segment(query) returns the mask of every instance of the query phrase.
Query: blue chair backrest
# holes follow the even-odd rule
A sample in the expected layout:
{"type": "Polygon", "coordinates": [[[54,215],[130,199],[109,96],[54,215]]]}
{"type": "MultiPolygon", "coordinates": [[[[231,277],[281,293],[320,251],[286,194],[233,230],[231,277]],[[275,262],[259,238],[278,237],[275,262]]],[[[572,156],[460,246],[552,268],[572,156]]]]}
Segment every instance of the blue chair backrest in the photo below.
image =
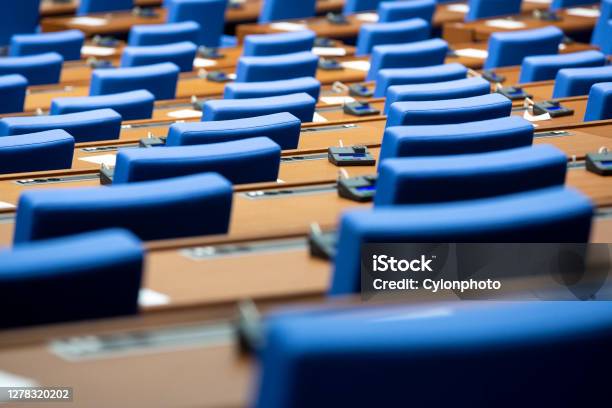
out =
{"type": "Polygon", "coordinates": [[[28,85],[33,85],[54,84],[59,82],[63,63],[63,59],[60,54],[53,52],[17,57],[8,57],[0,58],[0,75],[18,74],[24,76],[28,81],[28,85]]]}
{"type": "Polygon", "coordinates": [[[257,82],[290,79],[302,77],[314,77],[316,74],[319,57],[310,51],[279,55],[256,57],[240,57],[236,69],[236,82],[257,82]]]}
{"type": "Polygon", "coordinates": [[[40,0],[20,0],[18,1],[4,1],[0,7],[0,46],[6,46],[10,44],[10,40],[13,35],[17,34],[34,33],[37,29],[40,11],[40,0]]]}
{"type": "Polygon", "coordinates": [[[343,10],[344,14],[353,14],[365,11],[371,11],[376,10],[382,0],[346,0],[344,6],[343,10]]]}
{"type": "Polygon", "coordinates": [[[466,407],[503,406],[521,406],[528,394],[530,406],[598,406],[602,395],[591,390],[607,387],[605,376],[601,375],[612,362],[612,313],[607,302],[552,302],[495,302],[427,303],[420,305],[403,305],[303,308],[273,313],[264,320],[263,348],[258,356],[259,377],[252,406],[256,408],[361,406],[366,407],[433,406],[440,407],[457,405],[466,407]],[[409,397],[403,392],[379,392],[384,389],[393,390],[405,389],[409,397]],[[568,376],[567,371],[584,373],[579,376],[568,376]]]}
{"type": "Polygon", "coordinates": [[[555,55],[550,55],[532,56],[524,58],[521,69],[519,82],[524,83],[551,80],[555,79],[557,74],[560,69],[602,66],[606,64],[606,56],[601,52],[594,50],[588,50],[586,51],[555,55]]]}
{"type": "Polygon", "coordinates": [[[312,17],[315,15],[316,7],[316,0],[302,0],[293,2],[284,0],[263,0],[263,4],[260,12],[259,19],[259,23],[267,23],[273,21],[291,19],[300,19],[312,17]]]}
{"type": "Polygon", "coordinates": [[[428,22],[420,18],[412,18],[412,19],[394,22],[367,24],[362,25],[360,29],[357,44],[356,55],[365,55],[370,54],[373,48],[378,45],[401,44],[426,40],[430,37],[430,26],[428,22]]]}
{"type": "Polygon", "coordinates": [[[179,67],[172,63],[168,62],[146,66],[122,68],[98,69],[94,70],[92,74],[90,86],[90,96],[113,94],[143,89],[147,90],[155,96],[156,100],[169,99],[174,99],[179,75],[179,67]]]}
{"type": "Polygon", "coordinates": [[[521,8],[522,0],[468,0],[469,10],[465,17],[466,21],[473,21],[475,20],[498,16],[520,14],[521,8]]]}
{"type": "Polygon", "coordinates": [[[600,15],[594,28],[591,42],[592,44],[601,48],[604,53],[608,54],[612,53],[612,46],[610,43],[609,39],[612,34],[612,29],[609,21],[612,19],[612,0],[601,0],[600,7],[600,15]]]}
{"type": "Polygon", "coordinates": [[[431,23],[436,7],[436,0],[409,0],[407,1],[384,1],[379,4],[378,8],[379,22],[389,22],[405,20],[412,18],[420,18],[430,23],[431,23]]]}
{"type": "Polygon", "coordinates": [[[20,243],[113,227],[126,228],[143,240],[152,240],[211,234],[222,234],[228,231],[232,200],[232,187],[230,182],[215,173],[205,173],[192,176],[106,187],[59,189],[36,189],[24,191],[20,196],[15,224],[14,243],[20,243]]]}
{"type": "Polygon", "coordinates": [[[494,93],[481,96],[466,98],[437,101],[419,101],[397,102],[390,106],[387,121],[387,127],[392,126],[450,124],[476,121],[506,117],[510,115],[512,107],[512,101],[499,93],[494,93]]]}
{"type": "Polygon", "coordinates": [[[178,66],[181,72],[189,72],[193,70],[193,65],[197,50],[197,47],[193,42],[184,42],[160,45],[142,46],[128,46],[123,49],[121,60],[121,67],[129,67],[146,66],[154,64],[169,62],[178,66]]]}
{"type": "Polygon", "coordinates": [[[550,9],[554,11],[559,10],[564,8],[577,7],[575,6],[591,5],[599,2],[595,0],[552,0],[551,4],[550,9]]]}
{"type": "Polygon", "coordinates": [[[99,109],[95,110],[61,115],[47,116],[33,116],[7,117],[0,119],[0,136],[4,136],[17,135],[44,131],[58,129],[64,130],[74,137],[77,143],[118,139],[120,134],[122,117],[116,112],[111,109],[99,109]]]}
{"type": "Polygon", "coordinates": [[[316,36],[314,32],[310,30],[302,30],[294,32],[267,34],[254,34],[245,36],[243,46],[243,56],[266,56],[286,54],[290,54],[298,52],[309,51],[313,48],[316,36]]]}
{"type": "Polygon", "coordinates": [[[0,323],[1,328],[52,323],[133,314],[138,313],[138,296],[141,284],[144,254],[141,243],[134,235],[124,230],[112,229],[19,245],[11,249],[0,250],[0,285],[4,293],[0,300],[0,307],[13,312],[1,314],[0,323]]]}
{"type": "Polygon", "coordinates": [[[0,137],[0,174],[68,169],[72,167],[72,162],[75,142],[74,138],[64,130],[58,129],[36,133],[26,134],[14,136],[8,136],[0,137]]]}
{"type": "Polygon", "coordinates": [[[489,242],[495,243],[528,242],[588,242],[593,210],[593,203],[584,195],[574,190],[552,187],[552,188],[496,197],[465,201],[394,206],[382,208],[346,211],[341,218],[337,252],[330,291],[334,295],[357,293],[360,288],[360,249],[363,243],[389,242],[422,243],[489,242]]]}
{"type": "Polygon", "coordinates": [[[198,23],[200,27],[197,45],[213,48],[220,46],[225,22],[225,16],[228,0],[169,0],[166,2],[167,14],[167,23],[175,23],[189,21],[194,21],[198,23]]]}
{"type": "Polygon", "coordinates": [[[487,69],[516,65],[521,65],[525,57],[536,55],[549,55],[558,53],[559,46],[563,37],[563,32],[556,27],[551,26],[539,29],[504,32],[497,32],[492,34],[489,40],[488,47],[488,56],[483,67],[487,69]]]}
{"type": "Polygon", "coordinates": [[[59,115],[107,108],[113,110],[120,114],[123,120],[151,119],[154,107],[154,95],[145,90],[137,90],[113,94],[82,97],[65,97],[53,99],[50,110],[50,115],[59,115]]]}
{"type": "Polygon", "coordinates": [[[117,157],[114,174],[113,184],[121,184],[170,178],[207,172],[216,172],[234,184],[239,184],[265,182],[273,182],[277,180],[279,171],[281,148],[266,136],[247,139],[208,144],[145,149],[120,149],[117,157]]]}
{"type": "Polygon", "coordinates": [[[575,68],[563,69],[559,71],[556,77],[553,92],[553,98],[559,98],[583,95],[587,95],[594,84],[601,82],[612,82],[612,65],[607,66],[587,68],[575,68]]]}
{"type": "Polygon", "coordinates": [[[166,146],[177,146],[194,145],[232,141],[264,136],[269,138],[279,145],[282,149],[296,149],[300,138],[301,122],[297,117],[287,112],[283,112],[263,116],[240,119],[204,122],[195,122],[177,123],[170,126],[167,137],[166,146]]]}
{"type": "Polygon", "coordinates": [[[603,83],[599,83],[592,86],[589,95],[584,121],[590,121],[612,119],[612,82],[607,82],[603,83]]]}
{"type": "Polygon", "coordinates": [[[263,98],[224,100],[212,100],[204,102],[202,121],[212,121],[238,119],[267,115],[285,112],[290,113],[296,117],[303,123],[308,122],[312,122],[315,110],[316,100],[306,93],[294,94],[263,98]]]}
{"type": "Polygon", "coordinates": [[[197,43],[199,38],[201,27],[196,21],[186,21],[182,22],[151,25],[135,25],[130,29],[128,41],[128,46],[142,46],[159,45],[183,42],[188,42],[197,43]]]}
{"type": "Polygon", "coordinates": [[[379,163],[388,158],[403,157],[436,156],[479,153],[529,146],[533,143],[534,128],[531,122],[517,116],[509,116],[496,119],[445,125],[407,126],[396,126],[385,128],[379,159],[379,163]]]}
{"type": "Polygon", "coordinates": [[[12,36],[9,51],[9,56],[20,56],[33,55],[51,52],[55,52],[61,55],[64,60],[79,60],[81,57],[81,49],[83,45],[85,36],[80,30],[67,30],[67,31],[31,34],[20,34],[12,36]]]}
{"type": "Polygon", "coordinates": [[[466,200],[498,196],[556,186],[564,185],[567,166],[567,157],[565,153],[553,146],[544,144],[484,153],[439,156],[386,159],[380,163],[379,174],[376,184],[375,206],[383,206],[466,200]]]}
{"type": "Polygon", "coordinates": [[[79,6],[77,10],[77,15],[83,15],[93,13],[105,12],[126,11],[131,10],[134,6],[133,0],[79,0],[79,6]]]}
{"type": "Polygon", "coordinates": [[[286,95],[296,93],[306,93],[318,101],[321,88],[321,83],[316,79],[312,77],[302,77],[293,79],[258,82],[237,82],[226,84],[224,92],[224,99],[234,99],[257,98],[286,95]]]}
{"type": "Polygon", "coordinates": [[[387,89],[393,85],[423,84],[428,83],[451,81],[466,78],[468,70],[465,66],[456,63],[445,64],[413,68],[405,68],[385,69],[379,70],[376,78],[375,97],[382,97],[386,96],[387,89]]]}
{"type": "Polygon", "coordinates": [[[24,76],[18,74],[0,75],[0,113],[11,113],[22,112],[24,108],[25,99],[28,82],[24,76]]]}

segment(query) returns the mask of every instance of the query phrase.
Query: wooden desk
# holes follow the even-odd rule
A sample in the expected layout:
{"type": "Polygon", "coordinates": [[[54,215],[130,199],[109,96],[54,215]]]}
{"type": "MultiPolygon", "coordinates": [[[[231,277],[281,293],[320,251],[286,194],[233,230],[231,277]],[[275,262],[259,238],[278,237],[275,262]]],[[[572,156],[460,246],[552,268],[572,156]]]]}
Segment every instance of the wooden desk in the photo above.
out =
{"type": "MultiPolygon", "coordinates": [[[[126,34],[134,24],[162,24],[166,22],[166,10],[162,8],[155,8],[155,17],[139,17],[130,12],[92,13],[87,16],[101,20],[96,24],[83,24],[82,20],[76,20],[71,16],[57,16],[42,18],[41,23],[43,32],[71,29],[79,29],[89,36],[101,34],[126,34]]],[[[262,2],[261,0],[246,0],[242,7],[228,7],[226,11],[225,22],[229,25],[254,21],[258,18],[262,2]]],[[[336,12],[342,9],[345,0],[318,0],[317,5],[317,13],[323,14],[332,11],[336,12]]],[[[158,0],[144,0],[145,4],[138,5],[150,7],[156,5],[152,2],[157,1],[157,6],[162,3],[158,0]]],[[[71,6],[62,6],[58,11],[65,11],[71,6]]],[[[51,7],[47,6],[51,11],[55,10],[51,7]]],[[[76,9],[73,4],[72,9],[76,9]]]]}
{"type": "Polygon", "coordinates": [[[472,41],[487,41],[492,33],[497,32],[524,30],[542,28],[548,26],[555,26],[559,28],[567,35],[582,40],[588,39],[593,28],[597,21],[597,17],[589,17],[573,15],[571,11],[566,10],[562,10],[558,13],[560,21],[543,21],[538,19],[531,15],[523,15],[499,19],[494,19],[480,20],[472,22],[453,22],[445,24],[443,28],[443,38],[450,43],[460,43],[472,41]],[[502,20],[506,20],[514,22],[517,26],[512,28],[505,27],[501,24],[496,24],[502,20]]]}

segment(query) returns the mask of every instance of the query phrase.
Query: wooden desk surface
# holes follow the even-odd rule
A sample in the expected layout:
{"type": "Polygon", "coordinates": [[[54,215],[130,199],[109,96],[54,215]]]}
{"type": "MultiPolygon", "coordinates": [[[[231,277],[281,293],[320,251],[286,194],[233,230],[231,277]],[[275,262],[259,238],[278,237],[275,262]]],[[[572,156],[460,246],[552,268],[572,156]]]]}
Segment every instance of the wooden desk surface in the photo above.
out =
{"type": "MultiPolygon", "coordinates": [[[[142,24],[162,24],[166,22],[166,10],[162,8],[156,8],[154,17],[141,17],[133,14],[129,11],[125,12],[101,13],[90,13],[88,17],[101,19],[98,23],[93,25],[81,20],[74,20],[74,16],[51,16],[41,19],[41,27],[44,32],[72,29],[78,29],[82,31],[88,36],[99,34],[123,34],[128,32],[133,25],[142,24]]],[[[233,24],[256,21],[261,8],[262,0],[247,0],[241,7],[227,7],[225,19],[226,24],[233,24]]],[[[340,11],[344,4],[344,0],[318,0],[317,5],[317,13],[323,14],[332,11],[340,11]]],[[[143,6],[155,6],[151,0],[144,0],[147,4],[139,4],[143,6]]],[[[63,6],[57,11],[66,11],[69,6],[63,6]]],[[[53,10],[49,5],[47,10],[53,10]]],[[[162,3],[157,0],[157,5],[162,3]]]]}
{"type": "MultiPolygon", "coordinates": [[[[560,21],[543,21],[538,19],[531,15],[511,16],[507,19],[517,23],[516,28],[509,28],[495,23],[501,19],[494,19],[480,20],[472,22],[454,22],[446,24],[443,28],[443,38],[450,43],[473,41],[487,41],[490,36],[493,32],[524,30],[542,28],[548,26],[555,26],[559,28],[571,37],[573,34],[590,32],[597,21],[597,17],[578,16],[572,14],[566,10],[562,10],[558,13],[560,21]]],[[[599,9],[596,6],[592,8],[599,9]]]]}

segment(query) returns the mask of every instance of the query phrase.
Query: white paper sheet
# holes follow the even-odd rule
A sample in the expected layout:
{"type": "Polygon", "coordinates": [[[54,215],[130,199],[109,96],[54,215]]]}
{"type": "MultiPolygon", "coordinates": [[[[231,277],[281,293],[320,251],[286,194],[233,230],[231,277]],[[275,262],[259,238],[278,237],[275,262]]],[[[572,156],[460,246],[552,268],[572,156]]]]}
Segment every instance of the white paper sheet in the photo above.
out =
{"type": "Polygon", "coordinates": [[[4,202],[0,202],[0,210],[8,209],[12,209],[15,208],[15,205],[8,203],[4,202]]]}
{"type": "Polygon", "coordinates": [[[471,48],[464,48],[466,49],[461,49],[455,50],[455,52],[458,56],[463,57],[481,59],[486,59],[488,56],[488,51],[484,50],[477,49],[471,48]]]}
{"type": "Polygon", "coordinates": [[[331,97],[320,97],[320,101],[326,104],[333,105],[339,104],[343,104],[355,102],[355,99],[351,97],[345,96],[333,96],[331,97]]]}
{"type": "Polygon", "coordinates": [[[316,112],[315,111],[313,118],[313,122],[318,123],[327,122],[328,120],[324,117],[318,113],[316,112]]]}
{"type": "Polygon", "coordinates": [[[600,10],[596,9],[588,8],[571,8],[566,10],[566,14],[576,16],[585,17],[596,18],[600,17],[600,10]]]}
{"type": "Polygon", "coordinates": [[[101,165],[103,164],[109,166],[115,166],[116,159],[116,155],[112,154],[106,154],[102,155],[98,155],[81,158],[79,160],[96,164],[101,165]]]}
{"type": "Polygon", "coordinates": [[[524,28],[527,26],[523,22],[503,19],[492,19],[494,20],[489,20],[484,24],[490,27],[508,29],[519,29],[524,28]]]}
{"type": "Polygon", "coordinates": [[[139,292],[138,302],[140,307],[144,307],[159,306],[166,305],[170,303],[170,298],[168,295],[146,288],[141,288],[139,292]]]}
{"type": "Polygon", "coordinates": [[[110,47],[104,47],[88,45],[84,45],[81,49],[81,53],[85,55],[96,56],[110,56],[114,55],[116,51],[114,48],[110,47]]]}
{"type": "Polygon", "coordinates": [[[379,17],[378,14],[374,13],[360,13],[355,15],[355,19],[365,22],[369,22],[374,23],[379,21],[379,17]]]}
{"type": "Polygon", "coordinates": [[[366,72],[370,70],[371,65],[369,61],[362,60],[364,61],[346,61],[341,63],[341,66],[347,69],[351,69],[359,71],[363,71],[366,72]]]}
{"type": "Polygon", "coordinates": [[[544,114],[535,116],[530,113],[529,111],[525,111],[523,118],[531,122],[535,122],[542,121],[551,120],[551,117],[549,113],[544,114]]]}
{"type": "Polygon", "coordinates": [[[200,59],[199,57],[194,59],[194,67],[199,68],[205,68],[212,67],[217,65],[216,61],[211,59],[201,58],[200,59]]]}
{"type": "Polygon", "coordinates": [[[466,13],[469,12],[469,6],[466,4],[452,4],[447,6],[447,10],[454,12],[462,13],[466,13]]]}
{"type": "Polygon", "coordinates": [[[346,49],[339,47],[314,47],[313,46],[312,51],[315,55],[322,56],[345,56],[346,54],[346,49]]]}
{"type": "Polygon", "coordinates": [[[272,23],[270,24],[270,28],[277,30],[284,31],[299,31],[306,30],[307,28],[308,27],[304,24],[299,23],[283,22],[275,22],[277,23],[272,23]]]}
{"type": "Polygon", "coordinates": [[[181,110],[174,111],[167,113],[167,116],[178,119],[197,118],[203,117],[202,116],[202,112],[197,110],[189,109],[185,109],[181,110]]]}
{"type": "Polygon", "coordinates": [[[22,387],[35,387],[39,385],[35,380],[17,375],[12,373],[0,370],[0,387],[9,387],[13,388],[22,387]]]}
{"type": "Polygon", "coordinates": [[[81,16],[83,17],[76,17],[71,19],[70,22],[72,24],[76,24],[86,26],[102,26],[107,24],[107,20],[103,18],[93,17],[81,16]]]}

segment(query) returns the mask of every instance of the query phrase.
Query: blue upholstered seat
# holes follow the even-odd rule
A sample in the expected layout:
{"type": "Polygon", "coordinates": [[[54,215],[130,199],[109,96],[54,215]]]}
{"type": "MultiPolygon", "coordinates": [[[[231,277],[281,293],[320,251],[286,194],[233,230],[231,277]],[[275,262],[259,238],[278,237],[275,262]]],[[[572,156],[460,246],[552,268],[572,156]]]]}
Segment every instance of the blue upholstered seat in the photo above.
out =
{"type": "Polygon", "coordinates": [[[465,17],[466,21],[470,21],[492,17],[499,16],[520,14],[521,8],[522,0],[468,0],[469,10],[465,17]]]}
{"type": "Polygon", "coordinates": [[[374,47],[371,58],[371,66],[367,76],[367,80],[375,80],[377,75],[380,70],[390,68],[407,68],[422,67],[443,64],[448,50],[448,45],[445,40],[437,39],[432,39],[428,40],[403,44],[381,45],[374,47]]]}
{"type": "Polygon", "coordinates": [[[260,116],[278,113],[286,112],[290,113],[296,117],[302,122],[311,122],[313,118],[316,104],[316,100],[306,93],[299,93],[287,95],[263,98],[224,100],[212,100],[204,102],[202,121],[212,121],[238,119],[260,116]]]}
{"type": "Polygon", "coordinates": [[[59,82],[63,62],[63,58],[60,54],[53,52],[48,53],[17,57],[8,57],[0,58],[0,75],[19,74],[27,79],[29,85],[55,84],[59,82]]]}
{"type": "Polygon", "coordinates": [[[375,97],[384,97],[388,88],[393,85],[424,84],[429,83],[451,81],[466,78],[468,71],[466,67],[457,63],[450,63],[438,65],[413,68],[403,68],[385,69],[379,70],[376,79],[375,97]]]}
{"type": "Polygon", "coordinates": [[[41,189],[27,190],[22,193],[19,200],[15,225],[14,242],[20,243],[111,227],[127,228],[143,240],[162,239],[209,234],[222,234],[228,231],[232,200],[232,187],[230,182],[217,174],[205,173],[191,176],[108,187],[41,189]]]}
{"type": "Polygon", "coordinates": [[[128,41],[128,46],[146,46],[159,45],[183,42],[188,42],[197,43],[201,27],[196,21],[184,21],[183,22],[148,25],[135,25],[130,29],[128,41]]]}
{"type": "Polygon", "coordinates": [[[175,23],[189,21],[195,21],[200,25],[199,36],[195,44],[211,48],[221,47],[225,20],[225,16],[228,0],[168,0],[165,4],[167,11],[167,23],[175,23]]]}
{"type": "Polygon", "coordinates": [[[84,15],[92,13],[106,12],[127,11],[132,9],[134,5],[133,0],[79,0],[79,6],[77,10],[77,15],[84,15]]]}
{"type": "Polygon", "coordinates": [[[169,147],[161,147],[145,149],[120,149],[117,157],[114,174],[113,184],[120,184],[169,178],[207,172],[214,172],[220,174],[234,184],[239,184],[277,181],[278,176],[281,150],[279,146],[267,137],[256,137],[248,139],[198,145],[169,147]]]}
{"type": "Polygon", "coordinates": [[[546,55],[526,57],[523,61],[521,68],[520,78],[519,82],[523,83],[550,80],[554,80],[559,70],[567,68],[595,67],[605,65],[606,61],[606,56],[601,52],[594,50],[588,50],[586,51],[555,55],[546,55]]]}
{"type": "Polygon", "coordinates": [[[379,160],[397,157],[435,156],[476,153],[509,149],[532,145],[534,130],[532,123],[518,116],[508,116],[503,118],[447,125],[405,126],[395,126],[386,128],[383,138],[379,160]]]}
{"type": "Polygon", "coordinates": [[[512,107],[512,102],[504,96],[498,93],[494,93],[475,97],[437,101],[419,101],[397,102],[390,106],[386,126],[448,124],[469,122],[506,117],[510,115],[512,107]]]}
{"type": "Polygon", "coordinates": [[[112,94],[143,89],[147,90],[155,96],[156,100],[165,99],[174,99],[176,93],[176,89],[179,73],[179,67],[172,63],[167,62],[147,66],[107,69],[97,69],[93,71],[90,86],[90,96],[112,94]]]}
{"type": "Polygon", "coordinates": [[[181,146],[225,142],[265,136],[271,139],[283,149],[297,149],[300,136],[301,123],[298,118],[287,112],[282,112],[263,116],[240,119],[204,122],[177,123],[170,126],[167,137],[166,146],[181,146]]]}
{"type": "Polygon", "coordinates": [[[299,52],[309,51],[313,48],[316,36],[314,32],[310,30],[301,30],[301,31],[282,33],[264,34],[253,34],[245,36],[243,47],[243,56],[266,56],[288,54],[299,52]]]}
{"type": "Polygon", "coordinates": [[[488,56],[483,67],[487,69],[516,65],[521,65],[525,57],[536,55],[550,55],[558,53],[559,45],[563,37],[563,33],[559,28],[552,26],[548,26],[543,28],[528,30],[501,32],[493,33],[489,39],[488,48],[488,56]]]}
{"type": "Polygon", "coordinates": [[[75,142],[74,138],[64,130],[57,129],[43,132],[0,137],[0,174],[41,171],[65,169],[71,168],[75,142]]]}
{"type": "Polygon", "coordinates": [[[80,30],[67,30],[66,31],[31,34],[20,34],[12,36],[9,52],[9,56],[23,56],[40,54],[50,52],[55,52],[61,55],[64,60],[79,60],[81,56],[81,48],[83,45],[85,36],[80,30]]]}
{"type": "Polygon", "coordinates": [[[149,91],[143,90],[137,90],[113,94],[83,97],[65,97],[53,99],[50,110],[50,115],[57,115],[108,108],[113,110],[120,114],[123,120],[128,120],[147,119],[151,118],[154,106],[154,96],[149,91]]]}
{"type": "Polygon", "coordinates": [[[599,83],[592,86],[589,95],[584,121],[590,121],[612,119],[612,82],[606,82],[602,83],[599,83]]]}
{"type": "Polygon", "coordinates": [[[0,75],[0,113],[14,113],[23,111],[28,81],[24,76],[18,74],[0,75]]]}
{"type": "Polygon", "coordinates": [[[285,80],[276,80],[260,82],[237,82],[226,84],[224,92],[224,99],[234,99],[257,98],[286,95],[296,93],[306,93],[318,101],[321,88],[321,83],[316,79],[312,77],[302,77],[298,78],[285,80]]]}
{"type": "Polygon", "coordinates": [[[601,402],[601,393],[591,391],[606,388],[606,377],[601,375],[612,362],[612,311],[607,302],[551,302],[425,302],[415,305],[374,305],[298,308],[270,313],[263,322],[262,349],[258,356],[259,377],[252,406],[256,408],[304,408],[321,406],[384,407],[447,407],[456,405],[464,407],[501,407],[520,406],[527,402],[530,406],[598,406],[601,402]]]}
{"type": "Polygon", "coordinates": [[[4,136],[25,134],[56,129],[62,129],[72,135],[77,143],[105,140],[119,139],[122,117],[118,113],[111,109],[99,109],[95,110],[61,115],[47,116],[33,116],[9,117],[0,119],[0,135],[4,136]]]}
{"type": "Polygon", "coordinates": [[[121,60],[121,67],[128,67],[145,66],[167,62],[171,62],[178,66],[181,72],[189,72],[193,70],[193,64],[197,51],[197,47],[194,43],[187,41],[161,45],[135,46],[128,46],[123,49],[121,60]]]}
{"type": "Polygon", "coordinates": [[[138,296],[141,284],[143,264],[143,249],[139,240],[128,231],[116,229],[95,232],[19,245],[11,249],[0,250],[0,285],[4,293],[0,300],[0,307],[11,312],[1,314],[0,324],[2,328],[133,314],[138,312],[138,296]]]}
{"type": "Polygon", "coordinates": [[[598,2],[595,0],[552,0],[550,8],[552,10],[558,10],[566,8],[588,5],[596,4],[598,2]]]}
{"type": "Polygon", "coordinates": [[[378,8],[379,22],[389,22],[405,20],[413,18],[420,18],[430,23],[431,23],[436,6],[436,0],[409,0],[407,1],[384,1],[379,4],[378,8]]]}
{"type": "Polygon", "coordinates": [[[363,24],[360,28],[357,43],[356,55],[367,55],[371,53],[373,48],[379,45],[402,44],[427,40],[430,35],[430,26],[428,22],[420,18],[413,18],[411,19],[394,22],[369,24],[363,24]]]}
{"type": "Polygon", "coordinates": [[[10,44],[11,37],[16,34],[23,34],[36,32],[38,26],[40,14],[40,0],[19,0],[18,3],[10,1],[4,1],[0,6],[0,46],[6,46],[10,44]]]}
{"type": "Polygon", "coordinates": [[[365,11],[371,11],[376,10],[382,0],[346,0],[344,6],[343,10],[344,14],[353,14],[365,11]]]}
{"type": "Polygon", "coordinates": [[[397,85],[392,86],[387,89],[387,95],[385,103],[385,112],[388,112],[389,108],[393,103],[403,101],[433,101],[451,99],[457,99],[477,96],[489,94],[491,90],[491,86],[489,82],[479,77],[473,77],[451,81],[421,84],[397,85]]]}
{"type": "Polygon", "coordinates": [[[375,206],[383,206],[437,202],[444,202],[492,197],[556,186],[564,185],[567,166],[567,155],[558,148],[544,144],[484,153],[421,157],[406,157],[385,159],[380,163],[379,174],[376,185],[375,206]]]}
{"type": "Polygon", "coordinates": [[[316,0],[302,0],[298,1],[274,0],[263,0],[263,2],[259,17],[259,23],[265,23],[273,21],[289,19],[298,19],[312,17],[315,15],[316,7],[316,0]]]}
{"type": "Polygon", "coordinates": [[[601,0],[600,5],[600,15],[593,30],[591,42],[593,45],[597,46],[606,54],[612,53],[612,44],[609,40],[612,33],[612,25],[609,20],[612,20],[612,0],[601,0]]]}
{"type": "Polygon", "coordinates": [[[314,77],[316,74],[319,57],[311,52],[307,51],[273,56],[251,57],[240,57],[236,69],[236,82],[256,82],[277,80],[290,79],[302,77],[314,77]]]}
{"type": "Polygon", "coordinates": [[[612,65],[607,66],[587,68],[575,68],[563,69],[559,71],[556,77],[553,92],[553,98],[559,98],[583,95],[587,95],[594,84],[601,82],[612,82],[612,65]]]}
{"type": "Polygon", "coordinates": [[[337,254],[330,292],[335,295],[358,292],[360,287],[360,247],[365,242],[410,242],[421,243],[490,242],[494,243],[511,242],[587,242],[589,237],[593,208],[592,202],[582,194],[572,189],[552,188],[490,198],[466,201],[395,206],[384,208],[351,210],[344,213],[341,219],[337,254]]]}

